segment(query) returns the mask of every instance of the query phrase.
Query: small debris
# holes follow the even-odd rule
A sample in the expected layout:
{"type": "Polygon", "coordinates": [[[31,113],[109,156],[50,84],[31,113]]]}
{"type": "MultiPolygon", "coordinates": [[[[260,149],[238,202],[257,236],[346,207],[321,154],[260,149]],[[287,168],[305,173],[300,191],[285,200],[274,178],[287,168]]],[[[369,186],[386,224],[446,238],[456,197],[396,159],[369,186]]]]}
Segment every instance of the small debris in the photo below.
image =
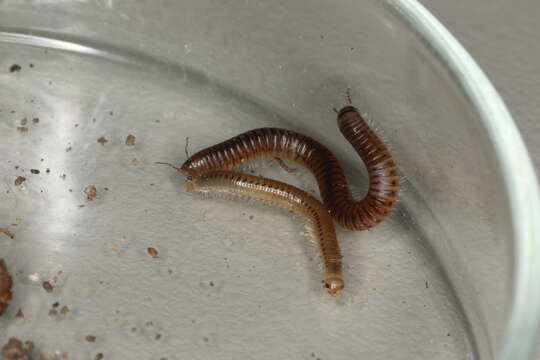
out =
{"type": "Polygon", "coordinates": [[[104,357],[103,353],[99,353],[95,356],[95,360],[103,360],[104,358],[104,357]]]}
{"type": "Polygon", "coordinates": [[[9,305],[11,301],[12,297],[12,292],[11,290],[13,283],[11,275],[8,273],[6,265],[4,259],[0,259],[0,317],[9,305]]]}
{"type": "Polygon", "coordinates": [[[71,152],[72,151],[72,147],[70,146],[66,148],[65,151],[66,152],[71,152]]]}
{"type": "Polygon", "coordinates": [[[34,345],[32,341],[25,341],[24,346],[22,341],[16,338],[10,338],[8,342],[2,348],[1,356],[3,360],[32,360],[32,353],[34,345]]]}
{"type": "Polygon", "coordinates": [[[17,130],[21,133],[25,134],[28,133],[28,128],[24,126],[21,126],[17,127],[17,130]]]}
{"type": "Polygon", "coordinates": [[[61,304],[59,302],[56,302],[52,304],[53,309],[54,308],[56,308],[61,304]]]}
{"type": "Polygon", "coordinates": [[[213,281],[210,281],[209,283],[210,287],[214,287],[214,285],[213,281]]]}
{"type": "Polygon", "coordinates": [[[30,63],[29,66],[30,68],[34,68],[34,64],[30,63]]]}
{"type": "Polygon", "coordinates": [[[96,340],[96,336],[92,335],[89,335],[85,337],[85,340],[89,342],[94,343],[96,340]]]}
{"type": "Polygon", "coordinates": [[[17,312],[14,317],[16,319],[24,319],[24,315],[22,311],[23,310],[19,308],[17,312]]]}
{"type": "Polygon", "coordinates": [[[56,317],[58,315],[58,311],[54,309],[50,309],[48,313],[48,316],[51,317],[56,317]]]}
{"type": "Polygon", "coordinates": [[[109,112],[110,116],[113,116],[115,114],[113,113],[115,112],[111,111],[109,112]]]}
{"type": "Polygon", "coordinates": [[[425,281],[425,287],[426,289],[430,287],[429,286],[428,281],[425,281]]]}
{"type": "Polygon", "coordinates": [[[46,292],[51,293],[53,292],[54,288],[54,286],[48,281],[44,281],[42,285],[42,286],[46,292]]]}
{"type": "Polygon", "coordinates": [[[20,125],[22,126],[26,126],[28,121],[27,122],[27,118],[23,118],[22,120],[21,118],[20,125]]]}
{"type": "Polygon", "coordinates": [[[252,215],[250,215],[249,218],[249,220],[253,220],[254,216],[252,215]]]}
{"type": "Polygon", "coordinates": [[[9,71],[12,73],[14,72],[18,72],[22,69],[20,65],[18,64],[14,64],[10,67],[9,71]]]}
{"type": "Polygon", "coordinates": [[[159,253],[155,248],[151,247],[150,247],[148,248],[147,249],[147,253],[154,258],[157,258],[159,254],[159,253]]]}
{"type": "Polygon", "coordinates": [[[104,137],[101,137],[96,141],[103,146],[109,141],[104,137]]]}
{"type": "Polygon", "coordinates": [[[47,175],[48,174],[50,173],[50,169],[48,167],[46,170],[47,175]]]}
{"type": "Polygon", "coordinates": [[[62,315],[66,315],[70,313],[71,310],[70,310],[68,306],[64,305],[61,309],[60,312],[62,315]]]}
{"type": "Polygon", "coordinates": [[[0,233],[2,233],[6,235],[7,236],[12,239],[16,237],[15,236],[12,232],[5,228],[0,228],[0,233]]]}
{"type": "Polygon", "coordinates": [[[90,185],[85,188],[84,192],[88,200],[92,201],[97,195],[97,190],[95,186],[94,185],[90,185]]]}
{"type": "Polygon", "coordinates": [[[158,341],[162,338],[162,335],[160,334],[156,334],[154,338],[157,342],[158,341]]]}
{"type": "Polygon", "coordinates": [[[202,336],[202,340],[206,345],[209,341],[209,338],[205,336],[203,338],[202,336]]]}
{"type": "Polygon", "coordinates": [[[132,164],[136,166],[137,165],[141,162],[137,159],[135,157],[132,161],[132,164]]]}
{"type": "Polygon", "coordinates": [[[40,119],[36,117],[37,118],[33,118],[32,120],[33,124],[38,124],[40,120],[40,119]]]}
{"type": "Polygon", "coordinates": [[[128,146],[133,146],[135,145],[136,137],[133,135],[131,134],[127,136],[125,143],[128,146]]]}
{"type": "Polygon", "coordinates": [[[33,174],[40,174],[40,170],[36,169],[32,169],[29,171],[33,174]]]}
{"type": "Polygon", "coordinates": [[[21,176],[18,176],[15,180],[14,185],[15,183],[15,186],[21,185],[25,180],[26,182],[26,178],[21,176]]]}

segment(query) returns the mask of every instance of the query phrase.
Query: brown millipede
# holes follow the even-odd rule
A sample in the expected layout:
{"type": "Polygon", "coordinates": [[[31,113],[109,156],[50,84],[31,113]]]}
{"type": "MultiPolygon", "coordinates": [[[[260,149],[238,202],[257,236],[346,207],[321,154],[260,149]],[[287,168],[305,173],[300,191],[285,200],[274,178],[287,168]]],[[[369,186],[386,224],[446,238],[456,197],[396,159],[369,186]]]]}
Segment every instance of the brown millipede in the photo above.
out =
{"type": "Polygon", "coordinates": [[[316,177],[322,198],[338,223],[351,230],[363,230],[374,226],[386,218],[396,203],[400,182],[399,173],[394,159],[385,145],[379,137],[368,125],[355,107],[348,105],[337,111],[338,128],[357,152],[367,168],[369,179],[369,189],[364,198],[357,202],[352,195],[343,170],[337,159],[329,149],[310,137],[288,130],[276,128],[261,128],[249,131],[198,152],[187,159],[180,170],[185,176],[196,177],[211,171],[230,169],[253,159],[265,156],[270,156],[290,160],[310,169],[316,177]]]}
{"type": "Polygon", "coordinates": [[[206,173],[194,178],[189,178],[186,182],[186,191],[200,193],[223,194],[253,199],[286,209],[305,216],[312,227],[314,235],[320,247],[325,268],[325,277],[324,284],[329,294],[338,295],[344,287],[344,282],[342,276],[342,258],[336,235],[332,218],[328,212],[327,207],[318,200],[304,191],[285,183],[261,177],[230,171],[215,171],[206,173]]]}

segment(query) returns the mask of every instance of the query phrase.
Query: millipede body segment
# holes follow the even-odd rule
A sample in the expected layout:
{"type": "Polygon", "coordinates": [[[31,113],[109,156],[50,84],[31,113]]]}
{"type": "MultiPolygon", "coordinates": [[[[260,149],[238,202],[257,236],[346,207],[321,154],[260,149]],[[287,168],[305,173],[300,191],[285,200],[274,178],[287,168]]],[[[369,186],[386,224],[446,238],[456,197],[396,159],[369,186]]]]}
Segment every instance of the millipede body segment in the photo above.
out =
{"type": "Polygon", "coordinates": [[[315,237],[319,245],[325,267],[325,286],[329,294],[338,295],[344,287],[344,282],[342,276],[342,258],[336,236],[333,220],[328,211],[327,207],[318,200],[304,191],[285,183],[261,177],[230,171],[212,171],[188,179],[186,183],[187,192],[221,194],[252,199],[283,208],[305,216],[311,225],[315,237]]]}
{"type": "Polygon", "coordinates": [[[394,159],[383,142],[368,125],[354,106],[346,106],[339,111],[337,120],[339,129],[354,148],[366,166],[369,178],[369,190],[362,200],[354,200],[343,170],[338,160],[328,148],[310,137],[288,130],[277,128],[260,128],[243,133],[223,142],[200,151],[189,157],[179,170],[185,175],[194,178],[211,171],[230,169],[249,161],[260,157],[269,156],[290,160],[310,169],[316,178],[322,198],[336,221],[346,228],[353,230],[363,230],[374,226],[386,218],[395,205],[399,189],[399,173],[394,159]]]}

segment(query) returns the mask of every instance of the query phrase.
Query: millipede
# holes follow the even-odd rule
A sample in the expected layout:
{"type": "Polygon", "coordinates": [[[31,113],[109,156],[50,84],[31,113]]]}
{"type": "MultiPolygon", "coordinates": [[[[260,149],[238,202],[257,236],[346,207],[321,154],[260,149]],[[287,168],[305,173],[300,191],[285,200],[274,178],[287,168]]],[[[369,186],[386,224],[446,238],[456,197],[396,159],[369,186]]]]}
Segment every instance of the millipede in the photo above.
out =
{"type": "Polygon", "coordinates": [[[220,194],[256,200],[294,212],[305,216],[312,228],[312,232],[319,246],[325,269],[325,277],[324,284],[327,291],[330,295],[339,295],[344,287],[344,281],[342,275],[342,258],[335,231],[333,220],[324,204],[306,192],[288,184],[258,176],[251,175],[230,171],[213,171],[188,179],[185,186],[187,192],[216,194],[220,194]]]}
{"type": "Polygon", "coordinates": [[[230,139],[197,152],[187,159],[179,170],[184,175],[193,178],[212,171],[230,169],[254,159],[267,156],[289,160],[308,168],[314,175],[317,181],[321,196],[336,221],[345,228],[353,230],[363,230],[371,228],[385,219],[393,208],[397,200],[400,183],[399,172],[395,161],[388,148],[374,131],[369,126],[356,108],[349,104],[337,112],[337,121],[340,131],[357,152],[367,169],[369,180],[369,187],[365,197],[358,201],[352,195],[344,172],[338,160],[329,149],[314,139],[290,130],[275,128],[261,128],[245,132],[230,139]]]}

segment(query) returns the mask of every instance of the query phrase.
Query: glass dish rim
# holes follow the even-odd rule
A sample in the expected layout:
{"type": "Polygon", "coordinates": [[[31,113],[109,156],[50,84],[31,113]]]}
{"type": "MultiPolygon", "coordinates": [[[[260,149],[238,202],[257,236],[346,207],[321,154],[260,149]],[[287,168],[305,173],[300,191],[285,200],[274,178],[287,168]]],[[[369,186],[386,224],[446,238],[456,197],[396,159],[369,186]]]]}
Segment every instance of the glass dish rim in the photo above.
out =
{"type": "Polygon", "coordinates": [[[540,255],[540,200],[537,179],[533,165],[522,138],[509,111],[492,84],[471,56],[450,32],[422,5],[416,0],[385,0],[384,5],[392,10],[414,33],[447,70],[480,119],[482,125],[494,147],[496,157],[501,167],[503,179],[509,201],[514,238],[514,279],[511,310],[507,323],[501,348],[497,350],[496,360],[528,359],[536,340],[536,333],[540,320],[540,255]]]}

